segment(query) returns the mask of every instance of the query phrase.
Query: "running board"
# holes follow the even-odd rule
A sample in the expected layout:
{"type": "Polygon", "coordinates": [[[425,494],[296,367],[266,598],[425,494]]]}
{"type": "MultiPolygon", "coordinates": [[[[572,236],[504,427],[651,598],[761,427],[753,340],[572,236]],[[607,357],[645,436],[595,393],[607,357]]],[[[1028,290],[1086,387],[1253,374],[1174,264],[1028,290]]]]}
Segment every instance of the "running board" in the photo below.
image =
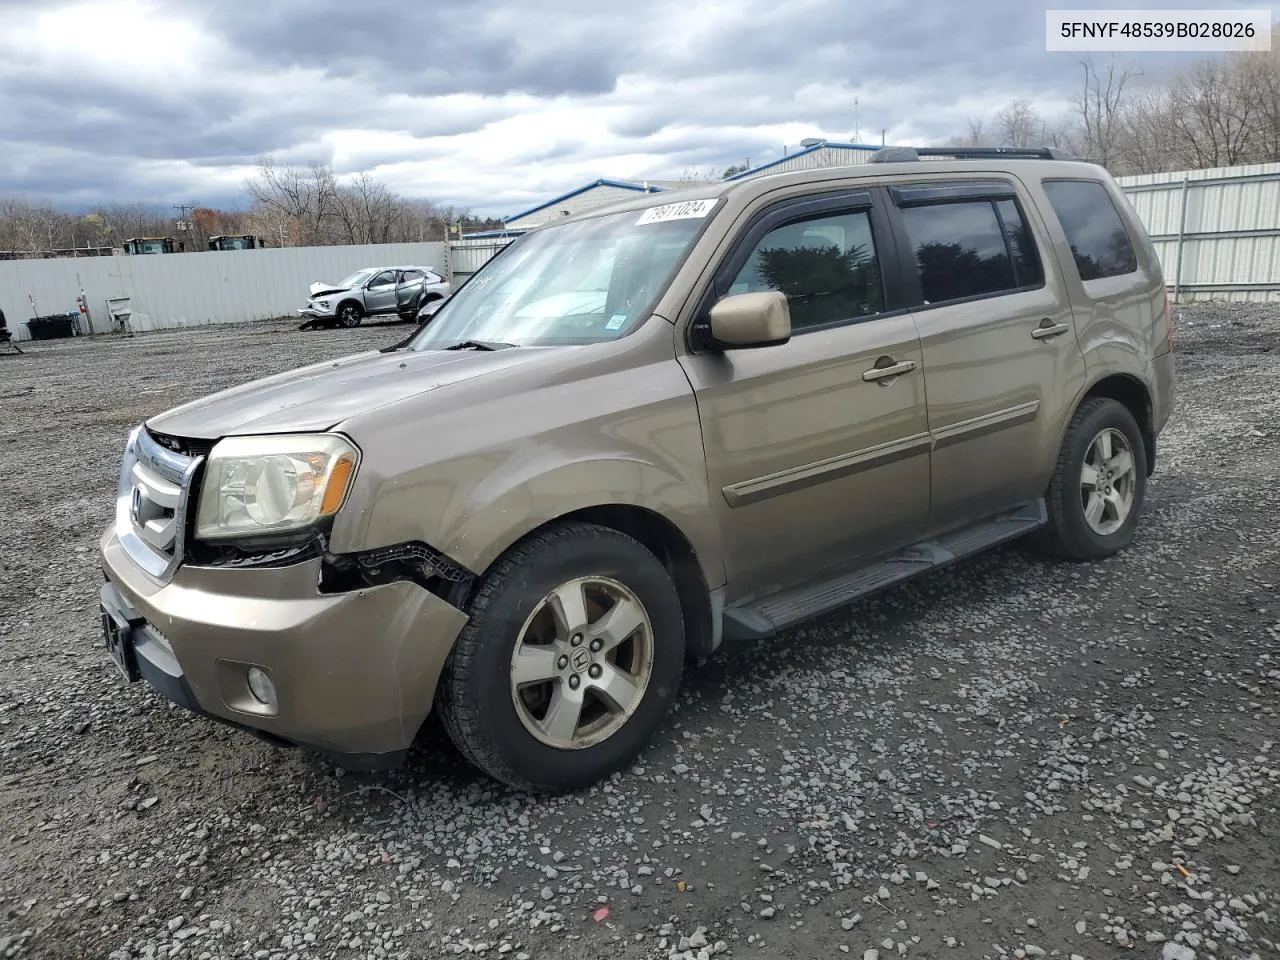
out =
{"type": "Polygon", "coordinates": [[[826,579],[779,591],[728,607],[723,614],[725,640],[763,639],[787,627],[849,604],[855,600],[923,573],[945,567],[956,561],[1032,532],[1048,522],[1044,499],[1037,499],[1012,510],[972,525],[960,528],[931,540],[920,542],[874,563],[826,579]]]}

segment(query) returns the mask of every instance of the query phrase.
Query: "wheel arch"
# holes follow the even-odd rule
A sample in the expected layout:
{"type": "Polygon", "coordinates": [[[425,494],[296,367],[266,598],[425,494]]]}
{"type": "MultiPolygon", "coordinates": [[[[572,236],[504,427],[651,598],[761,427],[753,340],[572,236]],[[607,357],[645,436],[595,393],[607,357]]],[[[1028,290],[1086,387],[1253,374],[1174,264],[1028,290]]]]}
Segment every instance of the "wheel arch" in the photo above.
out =
{"type": "Polygon", "coordinates": [[[1141,431],[1147,464],[1147,476],[1151,475],[1154,470],[1156,451],[1156,439],[1153,424],[1153,401],[1150,387],[1138,378],[1127,373],[1113,373],[1099,379],[1085,390],[1076,404],[1076,410],[1088,400],[1099,397],[1112,399],[1124,406],[1134,417],[1141,431]]]}
{"type": "MultiPolygon", "coordinates": [[[[698,554],[688,537],[672,520],[653,510],[635,504],[601,503],[571,510],[532,527],[504,548],[485,568],[490,569],[504,557],[547,530],[570,523],[586,523],[612,530],[632,538],[654,554],[667,570],[676,588],[685,622],[687,655],[692,658],[709,656],[716,648],[711,589],[704,574],[698,554]]],[[[481,573],[472,589],[476,588],[483,577],[481,573]]]]}

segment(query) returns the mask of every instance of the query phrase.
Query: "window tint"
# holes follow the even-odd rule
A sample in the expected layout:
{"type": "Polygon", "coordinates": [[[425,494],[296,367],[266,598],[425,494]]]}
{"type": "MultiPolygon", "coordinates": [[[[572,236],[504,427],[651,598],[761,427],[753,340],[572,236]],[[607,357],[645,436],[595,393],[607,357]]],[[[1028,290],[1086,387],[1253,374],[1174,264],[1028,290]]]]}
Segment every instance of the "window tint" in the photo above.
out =
{"type": "Polygon", "coordinates": [[[1135,272],[1137,268],[1135,252],[1120,215],[1104,187],[1100,183],[1084,181],[1043,182],[1044,190],[1062,226],[1072,251],[1081,279],[1085,281],[1135,272]]]}
{"type": "Polygon", "coordinates": [[[863,317],[880,312],[883,306],[879,267],[867,211],[860,211],[805,220],[777,227],[761,239],[733,281],[729,295],[778,289],[788,298],[792,326],[794,330],[863,317]]]}
{"type": "Polygon", "coordinates": [[[1017,287],[1031,287],[1040,285],[1043,281],[1043,271],[1032,233],[1022,216],[1017,203],[1012,199],[996,201],[996,209],[1013,262],[1017,287]]]}
{"type": "Polygon", "coordinates": [[[923,299],[928,304],[1013,290],[1018,287],[1013,264],[995,206],[990,200],[968,202],[942,203],[905,208],[901,212],[921,277],[923,299]]]}

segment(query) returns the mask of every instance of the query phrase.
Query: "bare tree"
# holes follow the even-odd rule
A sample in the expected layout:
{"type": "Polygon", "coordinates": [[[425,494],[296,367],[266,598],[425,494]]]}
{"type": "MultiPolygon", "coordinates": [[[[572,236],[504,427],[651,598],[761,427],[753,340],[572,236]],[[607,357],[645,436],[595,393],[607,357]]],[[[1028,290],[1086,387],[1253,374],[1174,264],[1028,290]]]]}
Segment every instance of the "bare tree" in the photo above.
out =
{"type": "Polygon", "coordinates": [[[96,211],[103,221],[107,235],[113,244],[118,245],[129,238],[149,236],[167,236],[173,227],[163,208],[153,204],[137,202],[111,204],[100,208],[96,211]]]}
{"type": "Polygon", "coordinates": [[[1082,88],[1075,98],[1075,104],[1080,120],[1080,151],[1088,158],[1109,168],[1113,161],[1121,128],[1120,114],[1124,100],[1124,88],[1133,79],[1143,74],[1136,68],[1118,69],[1114,57],[1109,60],[1104,72],[1100,73],[1089,57],[1081,62],[1084,73],[1082,88]]]}
{"type": "Polygon", "coordinates": [[[318,162],[308,169],[291,166],[277,166],[270,156],[259,159],[259,175],[246,181],[245,188],[256,203],[275,216],[296,244],[305,245],[323,242],[325,224],[335,213],[337,187],[332,169],[318,162]]]}
{"type": "Polygon", "coordinates": [[[980,118],[970,118],[966,120],[967,132],[953,137],[947,142],[946,146],[955,147],[966,147],[989,146],[988,139],[984,131],[984,121],[980,118]]]}
{"type": "Polygon", "coordinates": [[[1029,99],[1016,99],[999,112],[995,119],[1002,146],[1025,147],[1030,146],[1043,139],[1045,125],[1029,99]]]}
{"type": "Polygon", "coordinates": [[[1189,149],[1196,168],[1227,166],[1242,162],[1252,137],[1255,105],[1243,89],[1233,62],[1208,60],[1201,63],[1189,71],[1174,78],[1170,91],[1173,120],[1189,149]]]}
{"type": "Polygon", "coordinates": [[[1241,89],[1240,95],[1250,102],[1253,117],[1251,150],[1252,158],[1259,162],[1280,161],[1280,24],[1273,31],[1271,51],[1242,53],[1237,62],[1238,69],[1236,79],[1241,89]]]}

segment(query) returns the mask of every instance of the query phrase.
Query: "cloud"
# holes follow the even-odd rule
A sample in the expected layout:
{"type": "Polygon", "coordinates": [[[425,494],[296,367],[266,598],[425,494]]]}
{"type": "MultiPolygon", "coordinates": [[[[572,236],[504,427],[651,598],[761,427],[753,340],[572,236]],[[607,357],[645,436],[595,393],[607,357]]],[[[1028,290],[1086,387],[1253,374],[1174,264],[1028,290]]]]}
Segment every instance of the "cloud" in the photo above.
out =
{"type": "Polygon", "coordinates": [[[429,5],[382,0],[89,0],[0,0],[0,103],[7,162],[0,166],[0,194],[24,192],[65,204],[142,200],[237,204],[258,157],[268,153],[281,162],[331,162],[340,174],[368,170],[398,191],[487,213],[508,214],[596,177],[666,179],[688,170],[775,159],[805,137],[925,142],[962,131],[967,117],[989,116],[1014,97],[1031,97],[1047,113],[1062,112],[1079,80],[1077,57],[1044,52],[1044,6],[1003,0],[971,8],[943,0],[854,5],[845,0],[657,0],[609,6],[594,0],[441,0],[429,5]]]}

